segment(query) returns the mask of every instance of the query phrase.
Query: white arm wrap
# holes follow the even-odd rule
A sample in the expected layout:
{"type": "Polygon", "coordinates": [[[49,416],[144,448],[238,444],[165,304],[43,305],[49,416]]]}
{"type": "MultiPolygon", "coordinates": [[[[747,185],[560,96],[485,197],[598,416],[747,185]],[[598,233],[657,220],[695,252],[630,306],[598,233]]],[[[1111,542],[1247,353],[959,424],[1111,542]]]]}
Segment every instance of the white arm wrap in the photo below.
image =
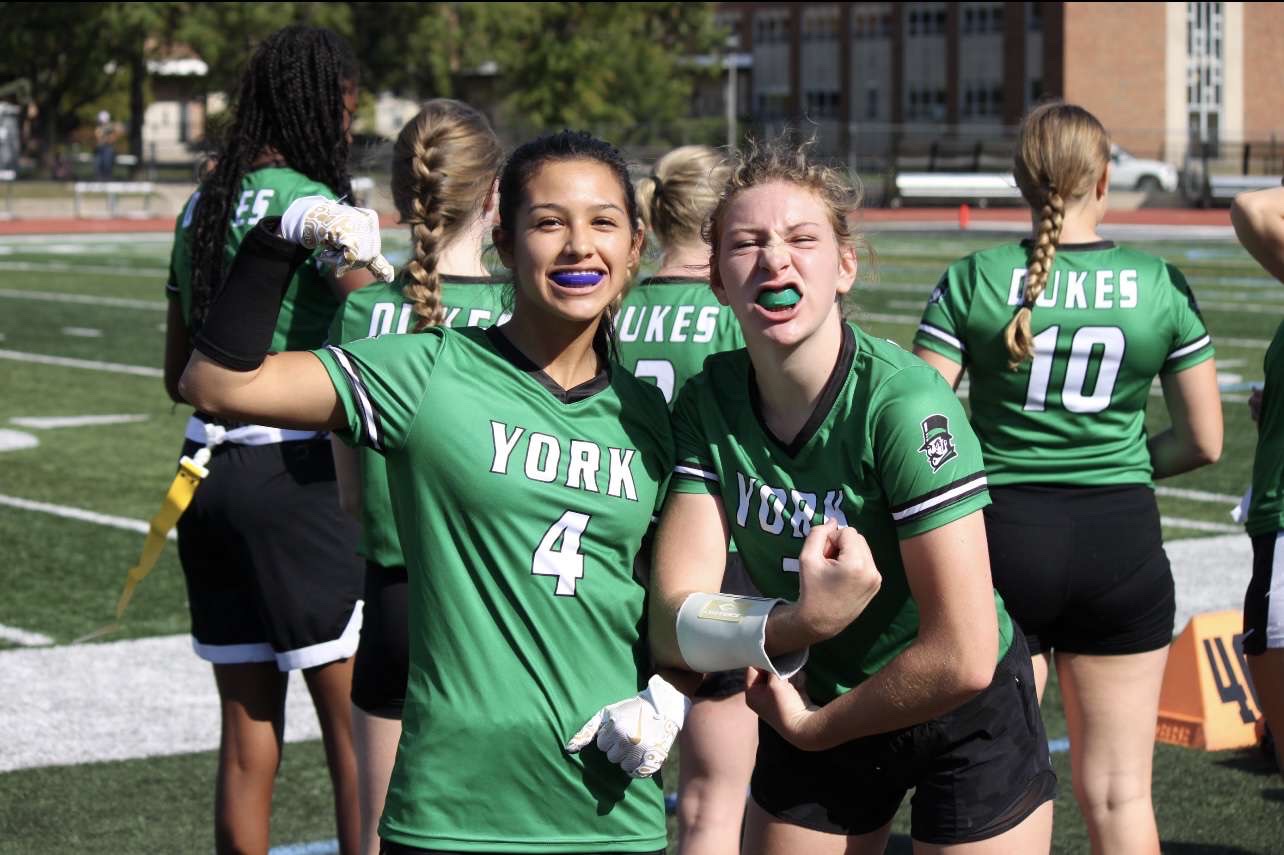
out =
{"type": "Polygon", "coordinates": [[[679,610],[676,625],[677,640],[682,657],[691,669],[704,673],[740,669],[751,666],[787,679],[798,672],[807,661],[808,651],[804,650],[777,656],[774,662],[765,649],[765,630],[768,616],[776,604],[786,602],[781,599],[747,597],[722,594],[694,593],[686,598],[679,610]]]}

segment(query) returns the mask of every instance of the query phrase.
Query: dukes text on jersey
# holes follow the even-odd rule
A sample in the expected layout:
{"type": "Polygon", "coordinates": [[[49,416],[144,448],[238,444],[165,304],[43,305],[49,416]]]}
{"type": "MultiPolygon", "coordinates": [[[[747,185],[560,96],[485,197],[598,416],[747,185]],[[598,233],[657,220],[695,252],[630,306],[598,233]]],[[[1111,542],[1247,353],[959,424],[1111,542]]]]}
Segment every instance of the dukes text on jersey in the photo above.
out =
{"type": "MultiPolygon", "coordinates": [[[[1094,277],[1090,271],[1053,271],[1043,293],[1035,302],[1035,307],[1075,309],[1135,309],[1138,304],[1138,272],[1134,269],[1113,270],[1102,269],[1095,271],[1094,277]]],[[[1017,268],[1012,271],[1008,301],[1008,305],[1019,306],[1024,301],[1026,268],[1017,268]]]]}
{"type": "Polygon", "coordinates": [[[617,320],[617,332],[620,342],[683,342],[706,343],[712,341],[717,329],[720,306],[664,305],[641,306],[637,305],[624,305],[617,320]]]}

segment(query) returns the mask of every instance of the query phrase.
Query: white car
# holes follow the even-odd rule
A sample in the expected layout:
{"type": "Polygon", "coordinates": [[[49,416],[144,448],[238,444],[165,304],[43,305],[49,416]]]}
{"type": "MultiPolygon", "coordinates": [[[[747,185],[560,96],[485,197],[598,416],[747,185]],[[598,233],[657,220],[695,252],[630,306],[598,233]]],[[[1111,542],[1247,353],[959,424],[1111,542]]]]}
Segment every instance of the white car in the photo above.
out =
{"type": "Polygon", "coordinates": [[[1116,145],[1111,146],[1111,172],[1110,185],[1112,189],[1152,192],[1160,190],[1172,192],[1178,188],[1178,171],[1174,166],[1162,161],[1138,158],[1116,145]]]}

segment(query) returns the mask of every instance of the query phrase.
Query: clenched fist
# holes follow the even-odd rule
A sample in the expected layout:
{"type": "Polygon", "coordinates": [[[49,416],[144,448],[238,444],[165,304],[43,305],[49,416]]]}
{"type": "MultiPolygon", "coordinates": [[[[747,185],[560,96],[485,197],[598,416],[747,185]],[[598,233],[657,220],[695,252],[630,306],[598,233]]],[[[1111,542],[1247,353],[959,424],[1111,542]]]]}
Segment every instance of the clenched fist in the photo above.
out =
{"type": "Polygon", "coordinates": [[[865,539],[852,527],[839,527],[831,520],[822,525],[813,527],[803,544],[799,557],[800,595],[796,605],[798,619],[818,641],[834,637],[856,619],[879,591],[882,579],[865,539]]]}

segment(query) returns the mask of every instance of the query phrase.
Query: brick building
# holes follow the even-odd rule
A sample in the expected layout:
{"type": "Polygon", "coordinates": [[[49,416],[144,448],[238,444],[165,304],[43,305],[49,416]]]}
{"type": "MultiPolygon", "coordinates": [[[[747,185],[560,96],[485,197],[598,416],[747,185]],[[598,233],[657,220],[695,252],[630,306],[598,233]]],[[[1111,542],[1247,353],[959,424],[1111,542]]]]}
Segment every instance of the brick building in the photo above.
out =
{"type": "Polygon", "coordinates": [[[752,57],[751,69],[741,73],[741,115],[755,125],[812,127],[831,153],[857,155],[885,151],[892,138],[983,138],[1000,136],[1043,96],[1060,96],[1089,108],[1106,124],[1116,141],[1136,154],[1181,163],[1191,138],[1223,143],[1284,137],[1284,3],[939,2],[935,3],[719,3],[716,15],[735,37],[738,50],[752,57]]]}

